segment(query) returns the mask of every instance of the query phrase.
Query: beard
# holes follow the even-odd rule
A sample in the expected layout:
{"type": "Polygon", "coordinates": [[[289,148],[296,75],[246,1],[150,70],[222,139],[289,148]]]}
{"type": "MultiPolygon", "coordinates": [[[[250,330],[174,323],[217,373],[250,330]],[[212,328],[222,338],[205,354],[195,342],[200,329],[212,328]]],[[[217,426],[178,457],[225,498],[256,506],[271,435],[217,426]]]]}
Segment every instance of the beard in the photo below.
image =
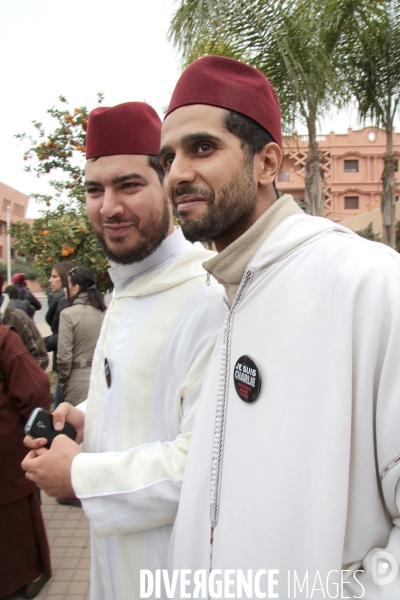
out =
{"type": "Polygon", "coordinates": [[[168,205],[166,201],[164,201],[161,215],[154,215],[149,223],[140,227],[138,219],[134,218],[128,220],[120,217],[112,217],[103,222],[102,225],[109,224],[130,223],[138,229],[139,236],[136,242],[128,248],[124,247],[125,240],[124,236],[110,236],[109,240],[114,243],[112,248],[108,245],[103,234],[98,231],[94,232],[101,245],[108,259],[120,265],[127,265],[140,262],[155,252],[167,235],[170,224],[170,215],[168,205]],[[118,248],[118,244],[121,244],[121,249],[118,248]]]}
{"type": "Polygon", "coordinates": [[[181,223],[182,230],[186,238],[191,242],[200,241],[204,242],[218,240],[229,234],[245,219],[251,214],[257,204],[257,185],[254,179],[251,161],[245,160],[243,167],[238,173],[235,179],[231,180],[227,186],[218,188],[216,192],[214,190],[193,186],[186,186],[175,190],[174,197],[174,205],[181,195],[191,194],[201,196],[207,205],[206,211],[198,220],[181,223]]]}

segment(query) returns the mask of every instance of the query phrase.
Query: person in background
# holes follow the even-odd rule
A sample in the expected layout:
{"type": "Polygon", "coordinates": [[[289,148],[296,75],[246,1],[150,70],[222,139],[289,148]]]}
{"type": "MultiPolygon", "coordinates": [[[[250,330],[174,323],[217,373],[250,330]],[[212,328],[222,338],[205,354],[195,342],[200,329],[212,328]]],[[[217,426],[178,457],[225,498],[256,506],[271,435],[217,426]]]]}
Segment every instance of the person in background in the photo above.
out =
{"type": "MultiPolygon", "coordinates": [[[[46,348],[48,352],[53,352],[53,370],[58,373],[57,360],[57,351],[60,316],[61,311],[67,306],[67,299],[64,291],[63,284],[64,279],[69,272],[75,265],[72,262],[65,261],[56,264],[52,269],[49,281],[50,286],[53,292],[45,318],[51,329],[52,334],[43,338],[46,348]]],[[[61,386],[57,383],[55,388],[54,397],[54,408],[63,401],[61,386]]]]}
{"type": "MultiPolygon", "coordinates": [[[[19,335],[28,350],[42,369],[45,371],[49,363],[49,359],[46,348],[40,333],[37,328],[33,320],[23,311],[14,306],[10,297],[9,292],[18,298],[18,292],[14,286],[8,286],[2,294],[3,279],[3,275],[0,270],[0,321],[5,325],[11,326],[19,335]]],[[[16,300],[18,303],[27,301],[16,300]]]]}
{"type": "Polygon", "coordinates": [[[38,407],[49,408],[51,401],[49,379],[30,354],[15,331],[0,324],[0,427],[0,599],[23,587],[24,598],[34,598],[46,582],[51,576],[50,554],[36,486],[26,478],[20,464],[26,453],[26,449],[23,444],[24,434],[24,426],[33,409],[38,407]]]}
{"type": "Polygon", "coordinates": [[[13,285],[18,289],[20,300],[27,300],[31,306],[30,313],[28,313],[31,318],[33,318],[36,311],[41,309],[41,303],[27,287],[26,279],[26,275],[23,273],[15,273],[11,278],[13,285]]]}
{"type": "Polygon", "coordinates": [[[75,267],[68,274],[64,281],[64,285],[67,291],[68,305],[61,313],[58,337],[58,351],[57,355],[58,381],[62,387],[62,393],[64,400],[75,406],[86,400],[88,391],[93,355],[103,320],[106,308],[102,294],[98,291],[92,271],[85,267],[75,267]]]}
{"type": "Polygon", "coordinates": [[[8,295],[10,300],[10,305],[15,308],[24,312],[31,318],[32,318],[35,311],[32,311],[33,307],[27,299],[21,299],[18,289],[13,285],[8,285],[3,293],[8,295]]]}

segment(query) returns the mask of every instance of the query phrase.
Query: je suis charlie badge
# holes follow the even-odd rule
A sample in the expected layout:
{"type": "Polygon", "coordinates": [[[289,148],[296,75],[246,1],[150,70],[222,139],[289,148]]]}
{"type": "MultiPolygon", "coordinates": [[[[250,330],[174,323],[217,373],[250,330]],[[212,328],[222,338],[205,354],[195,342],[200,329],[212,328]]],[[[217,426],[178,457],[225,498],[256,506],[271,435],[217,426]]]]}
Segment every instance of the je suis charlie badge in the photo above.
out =
{"type": "Polygon", "coordinates": [[[260,371],[253,359],[247,355],[242,355],[236,362],[233,373],[235,389],[239,397],[246,403],[252,403],[256,401],[260,393],[261,387],[261,376],[260,371]]]}

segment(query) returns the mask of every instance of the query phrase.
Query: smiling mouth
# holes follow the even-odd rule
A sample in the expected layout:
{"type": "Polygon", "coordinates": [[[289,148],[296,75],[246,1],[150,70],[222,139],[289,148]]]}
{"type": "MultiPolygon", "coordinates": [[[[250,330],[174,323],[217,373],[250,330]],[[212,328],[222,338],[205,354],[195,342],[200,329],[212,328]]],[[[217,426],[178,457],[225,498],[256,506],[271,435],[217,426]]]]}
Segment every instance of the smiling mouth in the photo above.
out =
{"type": "Polygon", "coordinates": [[[187,209],[206,202],[206,201],[202,196],[196,195],[187,194],[187,195],[178,196],[175,200],[177,212],[181,212],[187,209]]]}
{"type": "Polygon", "coordinates": [[[132,227],[132,223],[121,223],[119,224],[104,224],[103,227],[104,232],[110,237],[119,237],[123,235],[132,227]]]}

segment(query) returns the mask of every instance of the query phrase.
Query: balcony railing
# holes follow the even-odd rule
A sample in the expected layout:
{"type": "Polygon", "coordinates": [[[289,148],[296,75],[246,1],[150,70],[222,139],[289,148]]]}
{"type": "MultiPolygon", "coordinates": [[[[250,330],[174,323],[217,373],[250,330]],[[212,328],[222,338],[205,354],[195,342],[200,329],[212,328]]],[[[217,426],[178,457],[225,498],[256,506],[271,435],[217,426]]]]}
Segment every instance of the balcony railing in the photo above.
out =
{"type": "MultiPolygon", "coordinates": [[[[325,141],[326,140],[326,136],[324,135],[317,135],[316,137],[316,141],[319,142],[325,141]]],[[[307,142],[309,141],[309,137],[308,135],[305,135],[301,136],[301,141],[303,142],[307,142]]]]}

